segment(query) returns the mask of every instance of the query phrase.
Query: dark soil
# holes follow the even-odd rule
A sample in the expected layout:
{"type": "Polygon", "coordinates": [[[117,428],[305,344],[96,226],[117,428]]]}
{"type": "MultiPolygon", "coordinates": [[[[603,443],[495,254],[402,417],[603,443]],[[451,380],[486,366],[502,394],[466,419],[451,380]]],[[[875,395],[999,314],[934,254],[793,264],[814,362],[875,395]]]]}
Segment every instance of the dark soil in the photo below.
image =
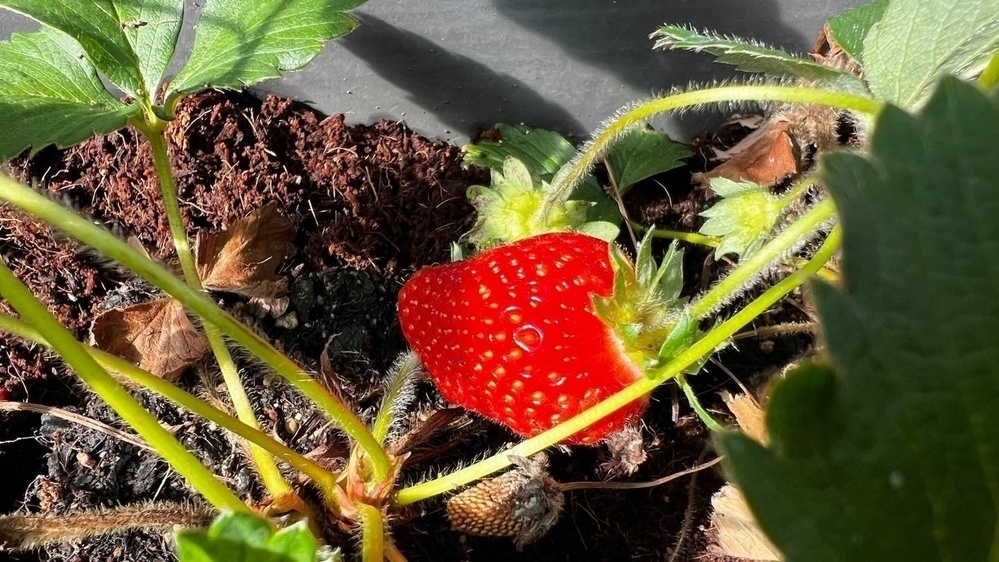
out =
{"type": "MultiPolygon", "coordinates": [[[[298,103],[277,96],[262,100],[240,93],[209,92],[186,99],[168,132],[183,212],[192,232],[223,228],[264,204],[276,203],[297,228],[297,254],[280,270],[291,279],[290,308],[296,322],[278,325],[237,298],[225,297],[226,306],[262,331],[367,416],[377,404],[384,375],[405,347],[395,316],[395,296],[404,279],[417,267],[449,259],[450,244],[471,224],[472,212],[463,195],[469,185],[489,181],[484,170],[462,169],[460,148],[420,137],[399,123],[346,126],[342,115],[325,117],[298,103]]],[[[392,533],[401,551],[413,561],[504,560],[715,560],[704,551],[709,500],[722,483],[720,473],[708,471],[654,488],[627,491],[591,490],[569,492],[564,516],[546,537],[518,552],[510,540],[466,536],[450,531],[442,501],[427,501],[396,517],[392,533]]],[[[33,413],[0,413],[0,472],[7,480],[0,492],[0,513],[21,510],[56,514],[152,501],[197,501],[181,480],[153,454],[105,434],[33,413]]],[[[169,261],[171,246],[148,151],[132,131],[121,131],[67,150],[46,149],[33,158],[12,161],[11,171],[124,236],[135,236],[155,256],[169,261]]],[[[118,295],[141,286],[114,265],[9,209],[0,208],[0,249],[17,275],[83,340],[93,317],[118,295]]],[[[58,406],[121,428],[117,417],[73,380],[59,362],[37,347],[0,336],[0,398],[58,406]]],[[[256,371],[248,358],[236,358],[248,374],[248,388],[266,431],[331,466],[341,462],[347,449],[319,411],[283,385],[256,371]]],[[[713,456],[706,429],[669,384],[656,391],[643,431],[650,458],[630,480],[645,481],[682,470],[713,456]]],[[[453,421],[445,431],[415,448],[402,478],[410,483],[500,450],[515,439],[503,429],[446,407],[428,385],[422,385],[418,412],[440,410],[453,421]]],[[[707,146],[731,143],[729,136],[704,138],[689,166],[657,177],[633,189],[626,204],[633,219],[681,230],[695,229],[709,193],[691,186],[691,173],[705,170],[707,146]]],[[[261,491],[238,447],[223,433],[161,399],[136,393],[175,435],[241,495],[261,500],[261,491]]],[[[28,554],[0,556],[0,560],[170,560],[169,541],[162,536],[136,532],[28,554]]],[[[811,337],[798,335],[768,341],[746,340],[716,359],[741,379],[781,367],[811,347],[811,337]]],[[[606,452],[599,447],[553,452],[551,474],[560,482],[600,479],[606,452]]],[[[710,283],[728,265],[713,262],[705,251],[687,252],[688,290],[691,294],[710,283]]],[[[714,363],[694,380],[706,405],[724,419],[717,390],[738,388],[714,363]]],[[[205,361],[180,380],[182,385],[204,396],[218,394],[217,378],[205,361]]],[[[760,326],[808,319],[799,296],[757,320],[760,326]]]]}

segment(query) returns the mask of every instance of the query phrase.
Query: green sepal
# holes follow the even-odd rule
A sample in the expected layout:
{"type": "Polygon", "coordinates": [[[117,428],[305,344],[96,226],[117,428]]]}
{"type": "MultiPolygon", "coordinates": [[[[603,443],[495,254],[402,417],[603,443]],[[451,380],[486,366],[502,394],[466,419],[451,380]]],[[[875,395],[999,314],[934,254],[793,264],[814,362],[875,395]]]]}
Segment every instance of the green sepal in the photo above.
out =
{"type": "Polygon", "coordinates": [[[479,251],[494,246],[549,232],[568,231],[579,231],[609,241],[616,237],[617,229],[613,224],[602,222],[592,223],[587,220],[591,202],[571,200],[558,205],[546,216],[541,212],[550,184],[537,178],[522,161],[512,156],[506,156],[502,170],[492,169],[491,174],[491,186],[471,186],[467,192],[467,197],[478,212],[477,222],[465,237],[465,242],[473,246],[479,251]]]}
{"type": "Polygon", "coordinates": [[[698,334],[698,323],[694,317],[685,311],[680,316],[673,328],[662,344],[659,350],[658,357],[660,364],[666,363],[678,354],[692,345],[698,334]]]}
{"type": "Polygon", "coordinates": [[[744,258],[750,255],[760,248],[776,225],[783,207],[779,199],[771,194],[768,189],[755,183],[746,181],[738,182],[724,178],[712,178],[710,187],[723,198],[699,215],[709,218],[698,231],[702,234],[712,236],[721,236],[722,240],[715,252],[716,259],[728,253],[736,254],[744,258]]]}

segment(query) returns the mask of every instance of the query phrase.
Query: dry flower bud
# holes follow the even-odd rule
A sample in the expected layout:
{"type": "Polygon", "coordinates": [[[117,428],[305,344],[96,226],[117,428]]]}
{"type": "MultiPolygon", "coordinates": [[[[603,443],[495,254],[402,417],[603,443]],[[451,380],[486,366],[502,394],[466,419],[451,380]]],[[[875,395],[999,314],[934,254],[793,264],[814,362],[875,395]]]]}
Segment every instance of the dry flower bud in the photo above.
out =
{"type": "Polygon", "coordinates": [[[564,504],[564,498],[561,488],[547,473],[547,456],[537,454],[534,458],[512,457],[516,468],[497,477],[485,480],[451,498],[447,504],[447,511],[453,528],[458,531],[480,536],[513,538],[518,549],[540,538],[559,520],[564,504]]]}

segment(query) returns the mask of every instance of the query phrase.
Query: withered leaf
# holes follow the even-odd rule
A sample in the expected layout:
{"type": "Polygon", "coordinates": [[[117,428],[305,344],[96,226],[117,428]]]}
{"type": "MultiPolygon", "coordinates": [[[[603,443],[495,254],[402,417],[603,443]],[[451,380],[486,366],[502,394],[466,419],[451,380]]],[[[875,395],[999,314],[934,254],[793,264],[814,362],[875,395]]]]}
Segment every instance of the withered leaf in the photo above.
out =
{"type": "Polygon", "coordinates": [[[278,298],[286,295],[288,288],[286,279],[275,274],[276,267],[295,251],[291,241],[294,235],[291,225],[275,205],[268,205],[254,211],[246,217],[235,222],[223,232],[199,233],[196,242],[197,269],[204,287],[214,290],[233,292],[251,297],[266,298],[278,298]]]}
{"type": "Polygon", "coordinates": [[[107,352],[123,358],[156,375],[171,381],[177,380],[185,368],[201,358],[209,348],[208,340],[189,320],[180,302],[170,298],[164,298],[120,309],[113,309],[103,313],[95,319],[91,329],[92,344],[107,352]]]}
{"type": "Polygon", "coordinates": [[[769,442],[766,429],[764,411],[756,401],[746,394],[733,395],[726,392],[722,394],[723,401],[735,417],[737,425],[746,435],[758,442],[765,444],[769,442]]]}
{"type": "Polygon", "coordinates": [[[710,539],[709,551],[713,553],[746,560],[765,561],[777,561],[783,558],[777,549],[758,527],[741,492],[731,484],[727,484],[712,497],[713,512],[711,516],[710,539]]]}
{"type": "Polygon", "coordinates": [[[778,119],[768,119],[761,124],[759,128],[721,155],[728,158],[724,163],[705,173],[696,175],[695,180],[706,183],[708,179],[718,177],[729,179],[733,181],[750,181],[765,186],[773,186],[788,177],[798,173],[800,164],[800,148],[789,130],[792,124],[788,120],[778,119]]]}

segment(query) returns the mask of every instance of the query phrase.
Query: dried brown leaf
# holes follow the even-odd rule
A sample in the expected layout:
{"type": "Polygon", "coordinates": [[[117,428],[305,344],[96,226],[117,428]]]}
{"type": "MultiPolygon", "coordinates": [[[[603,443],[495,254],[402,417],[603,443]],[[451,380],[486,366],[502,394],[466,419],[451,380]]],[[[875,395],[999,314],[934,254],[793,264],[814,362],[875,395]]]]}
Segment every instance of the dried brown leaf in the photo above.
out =
{"type": "Polygon", "coordinates": [[[720,177],[736,181],[750,181],[765,186],[772,186],[800,171],[800,149],[791,132],[791,123],[784,119],[768,119],[761,124],[759,128],[720,156],[728,160],[705,174],[697,174],[695,179],[704,183],[711,178],[720,177]]]}
{"type": "Polygon", "coordinates": [[[723,392],[722,397],[727,407],[735,417],[737,425],[750,438],[764,445],[768,443],[764,412],[758,403],[751,396],[744,394],[731,395],[723,392]]]}
{"type": "Polygon", "coordinates": [[[109,310],[96,318],[91,329],[92,343],[102,350],[121,357],[156,375],[171,381],[176,380],[185,368],[201,358],[209,348],[207,339],[189,320],[180,302],[169,297],[120,309],[109,310]]]}
{"type": "Polygon", "coordinates": [[[275,274],[277,266],[294,252],[294,247],[291,242],[294,232],[289,222],[275,205],[268,205],[235,222],[223,232],[199,233],[196,242],[197,270],[203,285],[209,289],[239,293],[250,297],[267,298],[278,298],[287,295],[287,280],[275,274]]]}
{"type": "Polygon", "coordinates": [[[782,555],[758,527],[741,492],[731,484],[727,484],[712,497],[713,512],[711,518],[711,543],[708,550],[713,553],[746,560],[767,561],[782,560],[782,555]]]}

